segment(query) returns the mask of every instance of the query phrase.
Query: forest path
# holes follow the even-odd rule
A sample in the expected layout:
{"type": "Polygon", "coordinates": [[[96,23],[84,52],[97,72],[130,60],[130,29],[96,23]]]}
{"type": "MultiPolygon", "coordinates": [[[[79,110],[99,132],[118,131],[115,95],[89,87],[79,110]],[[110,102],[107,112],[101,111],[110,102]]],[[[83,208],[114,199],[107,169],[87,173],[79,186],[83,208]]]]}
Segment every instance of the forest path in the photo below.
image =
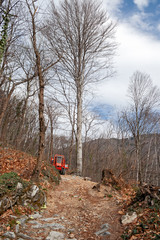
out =
{"type": "Polygon", "coordinates": [[[105,239],[116,240],[121,239],[122,227],[119,220],[120,216],[118,212],[120,208],[117,203],[117,199],[115,197],[105,193],[105,186],[100,186],[100,192],[91,188],[97,183],[91,181],[87,181],[80,177],[70,175],[66,175],[62,177],[60,185],[56,186],[54,190],[49,192],[47,202],[47,209],[45,217],[49,217],[54,215],[61,220],[66,229],[70,229],[67,234],[70,239],[84,240],[99,239],[105,239]]]}
{"type": "Polygon", "coordinates": [[[119,192],[112,187],[103,185],[100,185],[100,188],[92,189],[97,183],[85,180],[81,177],[68,175],[64,175],[59,185],[50,186],[47,192],[47,207],[42,209],[38,212],[34,211],[31,215],[27,214],[18,215],[10,209],[0,218],[0,240],[6,239],[12,239],[23,240],[27,239],[34,240],[102,240],[108,239],[113,240],[120,240],[123,230],[119,220],[120,220],[120,215],[118,213],[121,208],[120,202],[122,203],[123,199],[119,192]],[[6,223],[10,221],[10,226],[6,223]]]}

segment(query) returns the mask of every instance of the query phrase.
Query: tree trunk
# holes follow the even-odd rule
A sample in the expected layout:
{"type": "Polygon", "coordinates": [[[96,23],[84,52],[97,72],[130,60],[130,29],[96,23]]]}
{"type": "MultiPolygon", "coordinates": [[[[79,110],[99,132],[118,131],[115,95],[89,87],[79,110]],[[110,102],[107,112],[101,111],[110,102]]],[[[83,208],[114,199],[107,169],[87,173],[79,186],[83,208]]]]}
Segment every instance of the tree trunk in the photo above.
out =
{"type": "Polygon", "coordinates": [[[157,136],[155,133],[155,180],[154,184],[157,186],[159,186],[159,179],[157,178],[159,178],[158,163],[158,159],[157,144],[157,136]]]}
{"type": "MultiPolygon", "coordinates": [[[[44,150],[45,138],[45,132],[46,128],[45,127],[44,108],[44,79],[41,66],[41,61],[40,54],[37,47],[36,32],[35,20],[36,8],[34,12],[35,13],[32,13],[29,5],[28,6],[32,19],[32,32],[33,30],[32,41],[33,47],[36,58],[36,64],[37,72],[39,83],[39,143],[38,152],[37,163],[33,172],[32,176],[32,180],[37,181],[39,181],[39,177],[41,168],[44,150]]],[[[34,2],[33,5],[34,7],[34,2]]]]}
{"type": "Polygon", "coordinates": [[[10,100],[11,96],[14,91],[15,87],[13,86],[10,91],[4,102],[0,116],[0,126],[1,126],[4,115],[6,110],[8,106],[8,104],[10,100]]]}
{"type": "MultiPolygon", "coordinates": [[[[34,171],[33,178],[34,179],[38,181],[39,181],[39,176],[41,168],[43,157],[44,150],[45,138],[45,127],[44,110],[44,82],[43,77],[38,80],[40,80],[39,83],[40,92],[39,95],[39,141],[38,154],[37,163],[34,171]]],[[[40,72],[41,74],[41,69],[40,72]]]]}
{"type": "Polygon", "coordinates": [[[73,117],[73,121],[70,120],[72,128],[71,135],[71,140],[69,150],[69,166],[71,170],[72,161],[72,157],[73,147],[74,139],[74,135],[76,135],[75,132],[75,115],[76,105],[74,106],[73,117]]]}
{"type": "Polygon", "coordinates": [[[71,167],[72,161],[72,155],[73,149],[74,135],[74,126],[72,126],[71,139],[69,150],[69,167],[71,167]]]}
{"type": "Polygon", "coordinates": [[[16,148],[20,147],[20,146],[22,139],[22,135],[24,127],[25,118],[27,106],[28,105],[29,93],[29,82],[27,82],[27,94],[26,98],[24,102],[24,105],[22,111],[22,119],[20,123],[19,129],[17,133],[16,139],[15,140],[15,144],[16,148]]]}
{"type": "Polygon", "coordinates": [[[44,110],[44,80],[42,74],[41,68],[39,64],[40,58],[39,54],[35,57],[39,56],[37,59],[38,67],[39,85],[39,142],[38,153],[37,162],[34,170],[32,176],[32,180],[39,182],[39,177],[42,163],[44,150],[45,138],[45,127],[44,110]]]}
{"type": "Polygon", "coordinates": [[[149,142],[148,152],[147,156],[146,163],[145,175],[144,182],[147,183],[148,172],[148,168],[150,156],[151,148],[153,138],[152,136],[149,142]]]}
{"type": "Polygon", "coordinates": [[[50,139],[51,137],[50,142],[50,148],[49,161],[50,163],[52,156],[53,158],[53,123],[52,116],[50,116],[50,128],[51,126],[50,133],[50,139]]]}
{"type": "Polygon", "coordinates": [[[139,139],[137,140],[136,153],[137,167],[137,184],[139,182],[140,185],[142,185],[142,176],[141,161],[141,154],[140,143],[139,139]]]}
{"type": "Polygon", "coordinates": [[[77,175],[82,175],[82,91],[80,87],[78,88],[77,89],[77,175]]]}

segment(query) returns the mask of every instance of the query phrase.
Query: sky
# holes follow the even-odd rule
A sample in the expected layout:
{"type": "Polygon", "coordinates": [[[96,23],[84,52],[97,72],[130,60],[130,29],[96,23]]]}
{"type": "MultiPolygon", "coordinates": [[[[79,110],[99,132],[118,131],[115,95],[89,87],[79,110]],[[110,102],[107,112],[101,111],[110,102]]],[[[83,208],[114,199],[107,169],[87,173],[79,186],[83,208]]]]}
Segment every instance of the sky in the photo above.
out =
{"type": "Polygon", "coordinates": [[[150,75],[154,85],[157,85],[160,89],[160,0],[103,0],[103,3],[112,19],[117,22],[116,40],[118,43],[117,53],[114,57],[114,65],[116,72],[113,78],[109,79],[104,83],[98,86],[96,93],[97,97],[95,98],[94,103],[96,106],[97,112],[99,111],[102,116],[105,116],[105,113],[108,113],[107,109],[120,109],[127,105],[128,100],[126,94],[127,96],[127,89],[129,84],[130,78],[136,70],[146,74],[150,75]],[[101,106],[104,106],[104,110],[102,110],[101,106]]]}
{"type": "MultiPolygon", "coordinates": [[[[113,21],[117,22],[116,37],[116,41],[118,44],[117,52],[113,59],[116,74],[111,78],[96,86],[95,96],[91,107],[104,118],[111,116],[115,109],[119,110],[126,106],[128,102],[127,95],[127,90],[131,76],[137,71],[150,75],[154,85],[157,85],[160,89],[160,0],[101,0],[110,17],[113,21]]],[[[55,3],[59,3],[60,0],[55,0],[55,3]]],[[[44,5],[44,0],[40,0],[44,5]]]]}

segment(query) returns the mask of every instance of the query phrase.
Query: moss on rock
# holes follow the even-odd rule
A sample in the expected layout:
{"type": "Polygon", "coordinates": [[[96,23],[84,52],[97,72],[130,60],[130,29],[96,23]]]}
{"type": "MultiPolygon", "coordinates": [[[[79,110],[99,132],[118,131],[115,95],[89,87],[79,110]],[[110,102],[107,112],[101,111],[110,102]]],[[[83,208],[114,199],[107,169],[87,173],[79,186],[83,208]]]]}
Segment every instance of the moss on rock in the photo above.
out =
{"type": "Polygon", "coordinates": [[[21,178],[19,177],[17,173],[13,172],[8,172],[10,173],[5,173],[1,175],[0,176],[0,197],[5,196],[3,195],[8,194],[12,192],[16,191],[17,184],[20,183],[22,184],[23,188],[26,188],[29,184],[29,182],[25,181],[21,178]]]}

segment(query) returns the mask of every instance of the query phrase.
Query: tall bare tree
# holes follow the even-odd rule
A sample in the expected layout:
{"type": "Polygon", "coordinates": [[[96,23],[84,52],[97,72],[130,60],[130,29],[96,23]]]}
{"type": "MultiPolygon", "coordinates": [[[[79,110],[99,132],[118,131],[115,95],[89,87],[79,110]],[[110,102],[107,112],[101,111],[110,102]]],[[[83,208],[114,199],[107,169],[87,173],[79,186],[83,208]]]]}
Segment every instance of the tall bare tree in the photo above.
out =
{"type": "Polygon", "coordinates": [[[45,134],[46,126],[45,128],[44,109],[44,84],[45,82],[42,69],[41,61],[41,57],[40,52],[38,47],[37,36],[37,32],[36,19],[37,9],[33,0],[30,4],[28,0],[26,0],[26,2],[29,12],[31,19],[31,30],[30,28],[31,34],[31,39],[34,52],[35,56],[36,69],[38,77],[39,87],[39,130],[40,128],[39,137],[39,145],[37,162],[36,166],[34,170],[33,177],[31,177],[35,180],[38,180],[39,178],[40,171],[42,162],[44,148],[45,138],[45,134]]]}
{"type": "Polygon", "coordinates": [[[39,181],[39,175],[40,173],[44,150],[45,140],[45,132],[46,130],[44,112],[44,91],[45,85],[47,81],[46,76],[47,71],[55,65],[59,60],[59,58],[58,57],[58,61],[53,61],[54,57],[53,56],[49,62],[48,63],[45,50],[44,43],[42,39],[39,34],[40,33],[41,25],[39,21],[38,23],[38,8],[35,4],[35,0],[25,0],[30,18],[30,23],[31,23],[29,27],[31,43],[32,45],[32,49],[34,53],[33,61],[34,63],[33,67],[35,68],[35,72],[34,76],[36,76],[38,81],[38,86],[39,108],[39,143],[38,152],[37,163],[34,170],[32,177],[32,180],[39,181]]]}
{"type": "Polygon", "coordinates": [[[61,77],[65,76],[75,92],[77,108],[77,117],[76,121],[77,129],[77,174],[82,175],[82,108],[84,91],[87,85],[96,82],[101,79],[99,69],[103,74],[103,78],[108,77],[111,73],[111,58],[113,55],[116,45],[114,40],[113,40],[115,28],[115,24],[111,21],[106,12],[98,1],[88,0],[64,0],[56,7],[53,1],[51,3],[50,13],[46,29],[44,31],[48,39],[51,50],[57,57],[62,56],[58,69],[63,73],[61,77]]]}
{"type": "Polygon", "coordinates": [[[72,88],[69,84],[67,86],[66,83],[67,79],[63,78],[63,80],[62,81],[61,76],[57,71],[57,76],[58,80],[57,84],[50,84],[49,87],[50,91],[48,92],[50,93],[52,102],[56,102],[58,105],[62,110],[61,114],[65,122],[69,122],[70,127],[68,128],[67,129],[68,132],[71,132],[70,142],[69,153],[69,160],[68,160],[70,168],[71,168],[72,164],[72,154],[73,150],[74,140],[76,136],[75,125],[75,118],[76,104],[76,100],[75,95],[72,88]],[[54,92],[53,90],[54,88],[54,92]]]}
{"type": "Polygon", "coordinates": [[[137,181],[142,182],[142,146],[142,137],[145,133],[146,134],[154,133],[154,127],[156,127],[158,120],[159,122],[160,117],[158,112],[158,108],[160,105],[160,93],[159,89],[155,86],[154,87],[151,79],[149,75],[141,73],[142,72],[135,72],[131,78],[131,79],[128,90],[128,95],[130,102],[129,101],[129,106],[127,110],[123,111],[122,116],[122,117],[125,121],[126,125],[126,129],[128,129],[133,137],[134,139],[136,154],[137,176],[137,181]]]}
{"type": "Polygon", "coordinates": [[[53,158],[53,148],[54,136],[53,134],[54,130],[57,126],[57,122],[59,117],[61,113],[60,114],[60,109],[58,107],[54,102],[52,99],[48,99],[46,103],[46,109],[45,111],[48,118],[49,123],[50,127],[50,131],[49,136],[50,140],[49,145],[48,158],[50,162],[51,158],[52,156],[53,158]]]}

